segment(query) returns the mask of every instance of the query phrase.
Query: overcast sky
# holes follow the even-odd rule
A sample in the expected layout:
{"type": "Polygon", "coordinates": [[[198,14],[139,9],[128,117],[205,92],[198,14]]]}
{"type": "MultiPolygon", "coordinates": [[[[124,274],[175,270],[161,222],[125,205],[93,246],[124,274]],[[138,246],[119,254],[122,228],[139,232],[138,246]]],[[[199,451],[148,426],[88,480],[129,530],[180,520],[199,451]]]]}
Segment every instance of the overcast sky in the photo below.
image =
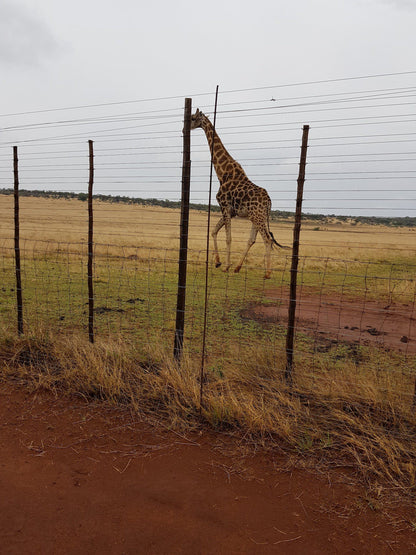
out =
{"type": "MultiPolygon", "coordinates": [[[[66,107],[174,96],[183,97],[214,91],[217,83],[222,91],[286,85],[303,82],[415,71],[416,44],[416,0],[261,0],[214,0],[207,2],[188,0],[140,2],[136,0],[73,0],[66,2],[55,0],[0,0],[0,63],[1,85],[0,128],[33,121],[27,116],[4,118],[6,114],[66,107]]],[[[416,73],[404,81],[355,84],[355,90],[416,86],[416,73]]],[[[8,140],[20,140],[26,136],[13,131],[2,135],[8,140]]],[[[314,94],[327,92],[315,86],[314,94]]],[[[47,117],[59,119],[59,112],[47,117]]],[[[411,133],[410,123],[404,131],[411,133]]],[[[404,114],[414,112],[411,106],[404,114]]],[[[407,150],[416,149],[413,143],[407,150]]],[[[306,91],[296,91],[299,96],[306,91]]]]}
{"type": "Polygon", "coordinates": [[[142,2],[135,0],[72,0],[68,2],[56,0],[0,0],[1,113],[40,108],[192,93],[213,89],[217,83],[225,89],[243,88],[291,82],[403,71],[414,69],[416,46],[416,0],[256,0],[214,0],[207,2],[188,0],[142,2]]]}

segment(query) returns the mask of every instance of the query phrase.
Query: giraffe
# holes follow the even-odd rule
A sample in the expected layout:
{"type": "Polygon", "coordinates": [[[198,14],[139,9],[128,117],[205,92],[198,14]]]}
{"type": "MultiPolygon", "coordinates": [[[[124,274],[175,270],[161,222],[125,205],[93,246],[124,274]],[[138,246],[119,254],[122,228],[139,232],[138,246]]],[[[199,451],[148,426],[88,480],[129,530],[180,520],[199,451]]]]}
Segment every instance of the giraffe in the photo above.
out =
{"type": "Polygon", "coordinates": [[[266,190],[252,183],[247,176],[242,167],[228,152],[222,143],[211,122],[198,108],[191,118],[191,129],[201,128],[205,133],[211,153],[214,168],[220,184],[216,197],[221,210],[222,215],[212,233],[214,244],[214,259],[216,267],[221,266],[218,249],[217,238],[218,232],[225,226],[227,248],[225,265],[222,270],[228,271],[231,265],[231,219],[236,216],[250,219],[252,226],[246,248],[234,272],[238,274],[251,247],[255,242],[258,232],[262,236],[265,246],[266,271],[264,276],[265,280],[271,278],[271,251],[273,244],[286,249],[276,241],[269,227],[269,222],[271,206],[271,200],[266,190]]]}

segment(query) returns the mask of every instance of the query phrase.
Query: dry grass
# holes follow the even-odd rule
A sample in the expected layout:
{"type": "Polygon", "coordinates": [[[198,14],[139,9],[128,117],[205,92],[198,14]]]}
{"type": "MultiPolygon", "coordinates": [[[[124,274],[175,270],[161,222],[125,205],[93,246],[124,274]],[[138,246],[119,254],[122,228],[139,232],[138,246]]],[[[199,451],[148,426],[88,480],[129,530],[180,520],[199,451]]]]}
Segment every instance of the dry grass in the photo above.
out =
{"type": "MultiPolygon", "coordinates": [[[[415,247],[416,231],[412,229],[334,222],[323,225],[305,219],[302,225],[301,254],[309,257],[326,259],[330,257],[348,260],[373,261],[393,261],[409,258],[416,263],[415,247]]],[[[96,243],[135,247],[139,244],[157,248],[178,248],[180,210],[150,206],[116,204],[94,201],[94,234],[96,243]]],[[[87,203],[74,199],[69,200],[27,197],[22,197],[20,201],[21,213],[21,236],[23,240],[82,243],[87,241],[87,203]]],[[[190,251],[204,250],[206,245],[207,212],[190,211],[190,251]]],[[[0,239],[13,237],[13,196],[0,194],[0,239]]],[[[236,258],[245,245],[248,238],[250,227],[246,220],[235,219],[232,224],[233,234],[233,251],[236,258]]],[[[292,241],[293,221],[271,222],[271,228],[280,243],[290,245],[292,241]]],[[[264,250],[260,237],[252,250],[251,258],[257,263],[262,261],[264,250]]],[[[211,217],[213,226],[219,218],[219,213],[213,213],[211,217]]],[[[280,257],[282,251],[275,251],[275,264],[280,257]]]]}

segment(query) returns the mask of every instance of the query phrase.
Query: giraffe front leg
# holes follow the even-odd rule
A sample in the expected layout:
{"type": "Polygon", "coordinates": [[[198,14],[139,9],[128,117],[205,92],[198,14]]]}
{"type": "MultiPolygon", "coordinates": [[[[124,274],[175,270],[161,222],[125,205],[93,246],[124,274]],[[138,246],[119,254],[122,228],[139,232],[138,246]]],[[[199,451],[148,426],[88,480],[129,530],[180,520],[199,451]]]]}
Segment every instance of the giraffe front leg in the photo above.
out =
{"type": "Polygon", "coordinates": [[[219,256],[217,238],[218,233],[220,230],[225,224],[225,222],[224,217],[221,217],[212,233],[212,236],[214,244],[214,259],[215,267],[217,268],[221,266],[221,262],[219,256]]]}
{"type": "Polygon", "coordinates": [[[228,271],[231,265],[231,221],[229,218],[225,218],[224,222],[226,234],[226,247],[227,245],[226,260],[225,265],[223,269],[224,273],[228,271]]]}

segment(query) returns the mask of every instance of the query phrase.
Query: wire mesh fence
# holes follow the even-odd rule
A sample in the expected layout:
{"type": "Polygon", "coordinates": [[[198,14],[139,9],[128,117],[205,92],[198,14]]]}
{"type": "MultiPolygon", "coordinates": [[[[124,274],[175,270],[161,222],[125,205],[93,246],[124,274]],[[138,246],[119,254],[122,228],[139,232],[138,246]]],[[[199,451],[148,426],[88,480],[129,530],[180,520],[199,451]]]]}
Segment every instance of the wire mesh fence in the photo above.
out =
{"type": "MultiPolygon", "coordinates": [[[[386,379],[398,381],[389,392],[407,398],[407,404],[412,402],[415,367],[416,285],[412,274],[405,275],[393,265],[326,258],[301,257],[299,261],[298,292],[295,345],[295,376],[303,382],[302,388],[314,389],[322,374],[331,373],[331,388],[349,368],[359,380],[363,368],[370,363],[379,383],[387,389],[386,379]]],[[[206,358],[207,372],[222,375],[231,367],[245,368],[260,375],[284,375],[290,282],[290,255],[280,258],[273,281],[265,282],[258,267],[246,266],[238,276],[223,274],[210,266],[206,358]]],[[[163,347],[173,350],[177,285],[177,250],[146,247],[124,247],[96,243],[94,261],[94,324],[96,337],[102,341],[116,337],[143,347],[143,353],[163,347]]],[[[88,333],[87,248],[85,244],[24,241],[22,248],[22,273],[25,331],[30,334],[42,328],[61,333],[88,333]]],[[[203,300],[205,251],[191,251],[188,272],[184,345],[187,356],[199,360],[203,338],[203,300]]],[[[16,306],[14,266],[14,248],[10,240],[1,244],[2,268],[2,325],[16,327],[16,306]]]]}
{"type": "MultiPolygon", "coordinates": [[[[219,105],[217,130],[223,142],[254,182],[267,189],[273,202],[271,228],[279,243],[291,246],[302,124],[311,124],[303,206],[304,210],[297,273],[297,303],[294,351],[297,383],[304,391],[319,388],[335,395],[341,383],[363,396],[363,383],[371,383],[378,396],[394,396],[409,405],[413,402],[416,352],[416,241],[414,184],[416,135],[412,110],[416,89],[413,74],[379,82],[357,81],[225,92],[219,105]]],[[[10,138],[0,145],[1,217],[0,221],[2,292],[1,319],[4,327],[16,326],[15,245],[13,235],[13,211],[11,145],[19,144],[21,272],[25,331],[47,328],[64,333],[88,333],[88,221],[87,214],[88,150],[85,139],[94,137],[94,330],[97,338],[119,337],[151,350],[166,346],[173,351],[177,300],[182,140],[182,97],[137,103],[143,110],[132,112],[132,104],[79,108],[79,116],[50,120],[45,113],[21,115],[25,123],[10,115],[5,126],[10,138]]],[[[206,316],[206,372],[220,376],[236,366],[259,375],[283,375],[290,295],[291,251],[274,250],[272,279],[264,281],[264,246],[255,244],[239,274],[227,273],[208,265],[208,310],[206,316]]],[[[199,362],[204,331],[204,294],[208,180],[211,156],[203,132],[192,131],[192,166],[184,343],[185,355],[199,362]]],[[[232,261],[235,265],[245,247],[249,233],[246,221],[232,221],[232,261]]],[[[212,110],[211,92],[196,97],[202,110],[212,110]]],[[[225,245],[222,241],[220,256],[224,258],[225,245]]]]}

